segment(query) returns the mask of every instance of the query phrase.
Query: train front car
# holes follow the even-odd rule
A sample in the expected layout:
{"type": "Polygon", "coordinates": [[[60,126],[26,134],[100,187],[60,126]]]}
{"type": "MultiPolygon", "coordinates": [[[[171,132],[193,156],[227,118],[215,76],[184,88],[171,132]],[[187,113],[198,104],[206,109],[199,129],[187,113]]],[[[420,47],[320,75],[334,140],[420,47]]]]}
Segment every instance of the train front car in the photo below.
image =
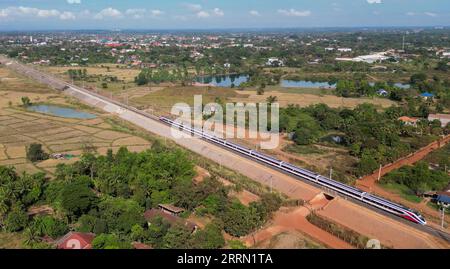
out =
{"type": "Polygon", "coordinates": [[[421,214],[412,210],[405,210],[404,214],[400,217],[402,217],[408,220],[422,225],[426,225],[427,223],[426,221],[421,214]]]}

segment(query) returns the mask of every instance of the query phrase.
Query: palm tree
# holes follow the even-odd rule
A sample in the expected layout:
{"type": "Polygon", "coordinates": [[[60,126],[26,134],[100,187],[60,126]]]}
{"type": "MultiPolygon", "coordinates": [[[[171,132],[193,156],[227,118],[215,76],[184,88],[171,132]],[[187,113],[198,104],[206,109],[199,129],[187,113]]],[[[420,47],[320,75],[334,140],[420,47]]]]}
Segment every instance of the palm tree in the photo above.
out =
{"type": "Polygon", "coordinates": [[[277,96],[272,96],[272,95],[268,97],[267,96],[266,102],[270,104],[272,104],[276,102],[277,102],[277,96]]]}

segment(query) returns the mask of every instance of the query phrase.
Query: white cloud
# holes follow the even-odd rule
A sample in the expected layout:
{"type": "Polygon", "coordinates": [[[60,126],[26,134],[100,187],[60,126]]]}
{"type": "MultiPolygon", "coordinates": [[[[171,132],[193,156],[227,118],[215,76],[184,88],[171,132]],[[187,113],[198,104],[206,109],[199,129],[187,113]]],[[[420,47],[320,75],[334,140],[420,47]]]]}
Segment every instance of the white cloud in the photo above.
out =
{"type": "Polygon", "coordinates": [[[1,10],[0,11],[0,18],[7,18],[9,16],[8,12],[4,9],[3,9],[1,10]]]}
{"type": "Polygon", "coordinates": [[[157,9],[155,10],[151,10],[150,12],[152,16],[160,16],[164,14],[164,11],[162,11],[157,9]]]}
{"type": "Polygon", "coordinates": [[[218,8],[214,8],[213,13],[217,16],[221,16],[219,17],[224,16],[224,14],[223,10],[222,10],[218,8]]]}
{"type": "Polygon", "coordinates": [[[65,11],[66,12],[60,13],[62,14],[58,17],[62,20],[75,20],[76,18],[75,14],[74,13],[65,11]]]}
{"type": "Polygon", "coordinates": [[[431,17],[437,17],[438,15],[438,14],[431,12],[425,12],[424,14],[431,17]]]}
{"type": "Polygon", "coordinates": [[[143,18],[146,12],[146,9],[127,9],[125,12],[125,14],[131,16],[135,19],[138,19],[143,18]]]}
{"type": "Polygon", "coordinates": [[[255,16],[260,16],[260,13],[256,10],[250,10],[249,13],[250,15],[255,16]]]}
{"type": "Polygon", "coordinates": [[[367,0],[367,3],[372,4],[381,4],[382,2],[382,0],[367,0]]]}
{"type": "Polygon", "coordinates": [[[100,20],[106,18],[120,18],[123,16],[121,12],[118,10],[111,7],[110,7],[102,10],[94,16],[94,18],[100,20]]]}
{"type": "Polygon", "coordinates": [[[194,12],[198,12],[202,11],[202,6],[200,4],[184,3],[186,4],[182,4],[191,11],[194,12]]]}
{"type": "MultiPolygon", "coordinates": [[[[61,20],[75,20],[77,16],[75,13],[68,11],[62,11],[54,9],[42,9],[31,7],[17,6],[19,7],[8,7],[0,10],[0,19],[7,19],[26,18],[49,19],[53,18],[57,18],[61,20]]],[[[78,13],[81,15],[84,13],[78,13]]]]}
{"type": "Polygon", "coordinates": [[[67,3],[70,4],[81,4],[81,0],[67,0],[67,3]]]}
{"type": "Polygon", "coordinates": [[[311,11],[307,10],[302,11],[300,10],[296,10],[291,8],[291,9],[288,10],[284,9],[280,9],[279,8],[278,13],[288,16],[303,17],[309,16],[311,15],[311,11]]]}
{"type": "Polygon", "coordinates": [[[57,10],[53,9],[51,10],[40,10],[37,12],[37,16],[39,17],[46,18],[51,17],[55,17],[60,15],[60,12],[57,10]]]}
{"type": "Polygon", "coordinates": [[[202,18],[206,18],[210,17],[210,14],[208,12],[201,10],[203,11],[199,11],[196,15],[198,16],[196,17],[202,18]]]}
{"type": "Polygon", "coordinates": [[[414,12],[407,12],[406,15],[409,16],[414,16],[417,14],[414,12]]]}

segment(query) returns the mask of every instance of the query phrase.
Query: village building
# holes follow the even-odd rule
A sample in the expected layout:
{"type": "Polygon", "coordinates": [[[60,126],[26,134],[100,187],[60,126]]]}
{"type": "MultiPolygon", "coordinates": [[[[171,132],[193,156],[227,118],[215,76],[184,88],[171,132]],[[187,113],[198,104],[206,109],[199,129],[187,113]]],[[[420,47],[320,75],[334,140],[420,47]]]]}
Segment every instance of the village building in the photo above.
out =
{"type": "Polygon", "coordinates": [[[152,220],[156,218],[156,217],[160,217],[162,218],[171,224],[179,224],[186,227],[192,233],[196,231],[198,227],[196,224],[186,220],[178,216],[185,210],[174,206],[168,205],[159,205],[159,209],[151,209],[146,211],[145,210],[144,217],[148,223],[149,226],[151,226],[152,220]]]}
{"type": "Polygon", "coordinates": [[[92,249],[92,242],[95,238],[95,234],[91,233],[70,232],[55,242],[56,245],[58,249],[92,249]]]}
{"type": "Polygon", "coordinates": [[[406,116],[403,116],[397,119],[400,121],[405,125],[410,126],[417,126],[417,123],[419,119],[418,118],[414,118],[406,116]]]}
{"type": "Polygon", "coordinates": [[[434,98],[434,94],[427,92],[420,94],[420,97],[424,99],[425,100],[433,100],[434,98]]]}

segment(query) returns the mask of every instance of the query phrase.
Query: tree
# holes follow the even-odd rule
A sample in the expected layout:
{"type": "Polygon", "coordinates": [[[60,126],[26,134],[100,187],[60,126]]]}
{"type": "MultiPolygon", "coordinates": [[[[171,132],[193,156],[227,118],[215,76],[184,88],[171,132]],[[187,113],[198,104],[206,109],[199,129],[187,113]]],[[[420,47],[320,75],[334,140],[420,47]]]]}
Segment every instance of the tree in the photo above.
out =
{"type": "Polygon", "coordinates": [[[8,232],[15,232],[23,230],[27,225],[28,221],[28,216],[24,210],[18,206],[14,206],[13,209],[7,216],[4,223],[5,227],[8,232]]]}
{"type": "Polygon", "coordinates": [[[55,239],[67,233],[68,229],[68,225],[63,221],[59,219],[57,219],[51,216],[37,216],[39,217],[35,217],[31,225],[32,229],[36,231],[36,235],[41,237],[46,235],[50,237],[55,239]]]}
{"type": "Polygon", "coordinates": [[[109,232],[114,232],[118,234],[126,234],[130,233],[135,225],[143,225],[145,221],[143,216],[144,210],[138,203],[134,201],[121,198],[109,198],[99,203],[99,209],[101,217],[107,224],[109,232]]]}
{"type": "Polygon", "coordinates": [[[313,143],[317,141],[321,134],[321,128],[317,123],[314,118],[308,115],[303,113],[298,116],[298,118],[297,127],[293,138],[296,143],[300,145],[308,145],[313,143]]]}
{"type": "Polygon", "coordinates": [[[24,107],[27,107],[32,105],[31,101],[29,97],[23,97],[21,98],[22,104],[24,107]]]}
{"type": "Polygon", "coordinates": [[[130,243],[120,240],[120,239],[117,235],[113,234],[101,234],[94,238],[92,242],[92,248],[95,249],[124,249],[131,248],[131,247],[130,243]]]}
{"type": "Polygon", "coordinates": [[[238,201],[234,201],[226,207],[225,213],[224,211],[221,216],[220,216],[224,224],[224,228],[226,232],[234,236],[240,237],[246,235],[251,232],[258,223],[255,222],[255,218],[256,216],[252,215],[250,208],[243,205],[238,201]]]}
{"type": "Polygon", "coordinates": [[[34,144],[30,144],[27,148],[27,159],[31,161],[31,162],[35,162],[45,160],[49,158],[49,155],[43,151],[42,146],[43,145],[39,144],[33,143],[34,144]]]}
{"type": "Polygon", "coordinates": [[[424,73],[416,73],[418,74],[413,74],[410,79],[410,83],[414,85],[419,85],[417,84],[422,83],[426,81],[427,79],[427,75],[424,73]]]}
{"type": "Polygon", "coordinates": [[[378,163],[372,155],[373,154],[367,153],[363,153],[363,155],[360,160],[358,164],[358,174],[361,176],[372,173],[374,171],[378,168],[378,163]]]}
{"type": "Polygon", "coordinates": [[[437,66],[436,69],[437,70],[444,72],[446,72],[450,69],[448,63],[448,61],[440,61],[437,66]]]}
{"type": "Polygon", "coordinates": [[[278,100],[277,96],[272,96],[272,95],[268,97],[267,96],[266,102],[270,104],[272,104],[278,101],[278,100]]]}
{"type": "Polygon", "coordinates": [[[176,224],[169,228],[169,229],[163,239],[163,247],[167,249],[185,249],[188,247],[188,243],[190,238],[191,232],[187,230],[184,226],[177,224],[176,224]]]}
{"type": "Polygon", "coordinates": [[[72,217],[78,217],[87,212],[97,204],[98,199],[93,192],[86,183],[86,181],[78,180],[73,182],[66,185],[62,191],[61,196],[62,198],[61,205],[66,212],[72,217]]]}
{"type": "Polygon", "coordinates": [[[267,84],[263,83],[258,87],[257,91],[257,95],[263,95],[265,91],[266,85],[267,84]]]}
{"type": "Polygon", "coordinates": [[[151,225],[149,225],[147,235],[147,240],[154,246],[158,248],[162,247],[163,243],[164,236],[166,235],[170,227],[170,224],[160,216],[157,216],[151,220],[151,225]]]}
{"type": "Polygon", "coordinates": [[[193,248],[204,249],[218,249],[223,247],[225,243],[224,237],[223,237],[222,233],[222,229],[216,224],[208,224],[204,229],[196,232],[193,237],[191,241],[191,247],[193,248]]]}

